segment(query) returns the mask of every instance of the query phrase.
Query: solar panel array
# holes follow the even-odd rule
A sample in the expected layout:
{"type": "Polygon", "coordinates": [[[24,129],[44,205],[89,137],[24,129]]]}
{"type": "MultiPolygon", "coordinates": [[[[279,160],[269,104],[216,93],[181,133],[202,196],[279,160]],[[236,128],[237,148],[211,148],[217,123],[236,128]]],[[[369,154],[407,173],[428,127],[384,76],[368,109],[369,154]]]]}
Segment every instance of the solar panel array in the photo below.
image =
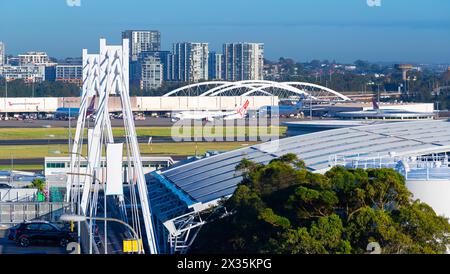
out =
{"type": "Polygon", "coordinates": [[[272,160],[287,153],[296,153],[299,158],[304,160],[308,168],[314,171],[326,170],[329,166],[330,157],[337,155],[344,155],[348,158],[355,157],[368,157],[387,156],[390,152],[401,153],[408,153],[419,150],[430,150],[445,146],[450,145],[450,121],[415,121],[409,122],[382,124],[332,130],[292,137],[240,149],[203,159],[167,170],[162,175],[194,200],[203,203],[213,201],[232,194],[243,178],[235,170],[236,165],[244,158],[260,163],[266,164],[272,160]]]}

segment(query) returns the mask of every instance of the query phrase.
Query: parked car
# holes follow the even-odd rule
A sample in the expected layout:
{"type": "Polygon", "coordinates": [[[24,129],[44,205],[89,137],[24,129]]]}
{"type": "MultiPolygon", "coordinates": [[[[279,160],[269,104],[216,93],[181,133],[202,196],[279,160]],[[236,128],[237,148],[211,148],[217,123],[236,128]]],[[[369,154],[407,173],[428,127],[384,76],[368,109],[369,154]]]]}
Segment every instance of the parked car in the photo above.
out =
{"type": "Polygon", "coordinates": [[[32,244],[49,243],[57,244],[60,246],[65,247],[69,242],[76,241],[77,236],[76,233],[71,232],[68,230],[63,229],[56,225],[52,223],[44,221],[34,221],[22,223],[14,227],[10,228],[8,239],[16,241],[19,246],[23,247],[27,247],[32,244]]]}
{"type": "Polygon", "coordinates": [[[13,187],[11,185],[4,183],[0,183],[0,189],[10,189],[13,187]]]}
{"type": "Polygon", "coordinates": [[[14,241],[15,240],[16,230],[19,228],[20,224],[16,225],[8,229],[8,238],[9,240],[14,241]]]}

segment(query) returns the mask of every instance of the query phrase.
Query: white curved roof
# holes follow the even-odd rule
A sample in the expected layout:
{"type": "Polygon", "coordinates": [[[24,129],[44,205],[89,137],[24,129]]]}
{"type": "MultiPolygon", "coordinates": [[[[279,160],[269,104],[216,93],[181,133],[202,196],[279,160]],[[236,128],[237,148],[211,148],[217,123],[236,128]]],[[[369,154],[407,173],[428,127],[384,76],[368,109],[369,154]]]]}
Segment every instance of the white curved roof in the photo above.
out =
{"type": "Polygon", "coordinates": [[[450,151],[450,121],[424,121],[404,122],[355,127],[332,130],[292,137],[240,149],[203,159],[167,170],[162,173],[164,177],[192,199],[201,203],[213,201],[232,194],[242,179],[240,175],[235,172],[236,165],[244,158],[261,163],[267,163],[276,158],[288,153],[296,153],[299,158],[304,160],[308,168],[313,171],[320,172],[326,171],[329,167],[330,159],[337,155],[345,155],[348,159],[352,157],[368,157],[387,156],[393,152],[399,156],[420,155],[450,151]]]}
{"type": "Polygon", "coordinates": [[[334,97],[339,99],[339,101],[351,101],[350,98],[338,92],[323,86],[311,83],[303,82],[279,82],[263,80],[246,80],[242,81],[231,82],[225,81],[209,81],[196,83],[184,86],[167,93],[163,97],[173,96],[188,93],[188,96],[214,96],[223,95],[233,91],[240,90],[242,91],[233,94],[243,96],[249,96],[257,92],[259,92],[271,96],[279,96],[279,92],[267,91],[265,89],[275,88],[291,92],[293,94],[310,96],[313,99],[318,99],[310,89],[318,89],[322,95],[326,94],[326,97],[334,97]],[[198,88],[207,88],[207,90],[199,94],[198,93],[198,88]]]}

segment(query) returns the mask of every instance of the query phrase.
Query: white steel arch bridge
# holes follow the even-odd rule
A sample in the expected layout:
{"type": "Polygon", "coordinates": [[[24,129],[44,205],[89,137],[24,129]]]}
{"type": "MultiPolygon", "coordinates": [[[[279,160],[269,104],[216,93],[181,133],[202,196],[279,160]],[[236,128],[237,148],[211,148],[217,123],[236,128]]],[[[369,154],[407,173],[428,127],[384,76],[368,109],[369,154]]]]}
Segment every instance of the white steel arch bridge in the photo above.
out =
{"type": "Polygon", "coordinates": [[[278,82],[263,80],[248,80],[246,81],[229,82],[227,81],[215,81],[201,82],[187,85],[174,90],[164,95],[164,97],[175,96],[198,96],[202,97],[209,96],[276,96],[280,99],[305,98],[322,101],[351,101],[350,98],[338,92],[326,87],[311,83],[301,82],[278,82]]]}

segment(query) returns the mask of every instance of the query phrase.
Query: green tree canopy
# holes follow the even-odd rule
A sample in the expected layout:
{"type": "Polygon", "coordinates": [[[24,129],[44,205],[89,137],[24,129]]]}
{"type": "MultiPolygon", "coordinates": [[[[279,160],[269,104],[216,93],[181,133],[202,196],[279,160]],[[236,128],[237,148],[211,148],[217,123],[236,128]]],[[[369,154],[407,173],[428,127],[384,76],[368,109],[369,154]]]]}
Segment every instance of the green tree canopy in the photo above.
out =
{"type": "Polygon", "coordinates": [[[38,192],[43,192],[45,189],[45,181],[39,178],[34,179],[31,183],[31,187],[36,188],[40,191],[38,192]]]}
{"type": "Polygon", "coordinates": [[[304,162],[297,159],[296,155],[288,154],[265,165],[255,163],[245,159],[237,166],[237,171],[242,172],[243,180],[232,197],[222,203],[232,214],[207,224],[201,231],[191,251],[195,253],[242,253],[313,254],[366,253],[367,245],[371,242],[379,243],[384,253],[445,253],[446,246],[450,244],[450,226],[447,219],[439,216],[426,204],[412,200],[412,195],[406,187],[404,178],[392,169],[346,169],[342,167],[335,167],[324,175],[312,173],[305,169],[304,162]]]}

